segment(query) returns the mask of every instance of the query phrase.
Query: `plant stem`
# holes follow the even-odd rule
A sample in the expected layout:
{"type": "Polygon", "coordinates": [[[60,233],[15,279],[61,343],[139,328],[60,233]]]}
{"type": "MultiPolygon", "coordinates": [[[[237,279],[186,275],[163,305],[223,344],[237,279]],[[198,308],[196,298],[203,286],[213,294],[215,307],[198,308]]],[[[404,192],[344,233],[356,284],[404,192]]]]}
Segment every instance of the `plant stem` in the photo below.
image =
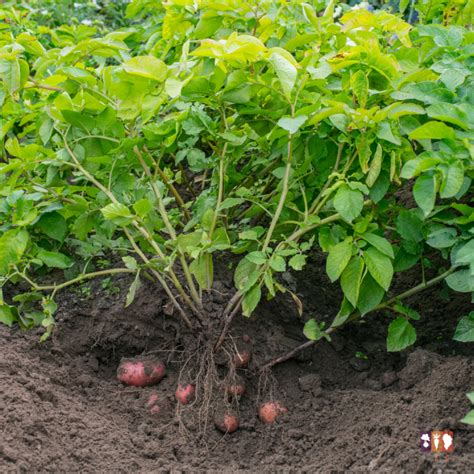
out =
{"type": "Polygon", "coordinates": [[[292,153],[292,137],[289,133],[288,144],[288,152],[287,163],[285,169],[285,173],[283,179],[283,184],[279,202],[268,231],[262,249],[263,252],[265,252],[269,245],[275,228],[277,224],[285,203],[288,192],[289,186],[289,178],[291,169],[292,153]]]}
{"type": "MultiPolygon", "coordinates": [[[[193,325],[179,303],[177,301],[163,277],[154,269],[150,267],[150,270],[154,276],[162,286],[173,304],[177,309],[189,329],[192,329],[193,325]]],[[[200,313],[195,309],[192,303],[174,274],[170,273],[172,280],[179,292],[183,297],[185,301],[188,305],[199,318],[200,313]]],[[[126,235],[136,252],[145,264],[152,266],[150,261],[138,246],[135,240],[128,230],[124,229],[126,235]]]]}
{"type": "MultiPolygon", "coordinates": [[[[91,175],[81,164],[69,146],[65,136],[63,136],[65,147],[75,164],[76,168],[80,170],[86,178],[105,194],[109,198],[111,202],[118,204],[119,202],[112,193],[91,175]]],[[[134,219],[132,222],[133,226],[141,233],[146,240],[153,248],[159,257],[164,261],[166,260],[165,256],[159,246],[145,228],[143,227],[134,219]]],[[[169,273],[174,284],[183,297],[187,304],[196,315],[200,314],[184,291],[177,277],[172,268],[170,268],[169,273]]],[[[124,226],[123,230],[133,245],[131,238],[134,239],[124,226]]],[[[135,242],[134,248],[137,252],[138,247],[135,242]]],[[[140,256],[144,255],[142,252],[140,256]]]]}
{"type": "Polygon", "coordinates": [[[322,219],[318,222],[309,226],[303,227],[296,231],[287,238],[286,242],[296,241],[305,234],[313,230],[318,227],[335,221],[340,219],[341,217],[339,213],[336,213],[326,218],[322,219]]]}
{"type": "Polygon", "coordinates": [[[234,318],[237,314],[241,303],[243,298],[239,292],[239,297],[234,305],[233,309],[230,313],[225,320],[224,326],[219,337],[219,338],[214,346],[213,351],[216,352],[222,345],[228,332],[232,322],[234,318]]]}
{"type": "Polygon", "coordinates": [[[377,307],[372,310],[373,311],[379,310],[387,307],[398,300],[405,299],[418,293],[430,287],[435,285],[443,280],[457,269],[453,267],[448,270],[444,272],[440,275],[428,281],[420,283],[420,284],[394,297],[390,298],[387,302],[379,304],[377,307]]]}
{"type": "MultiPolygon", "coordinates": [[[[173,195],[177,202],[179,206],[182,210],[188,222],[191,218],[188,210],[185,205],[184,201],[179,193],[176,189],[174,185],[168,180],[168,178],[159,165],[156,161],[155,166],[155,172],[158,173],[163,182],[167,188],[173,195]]],[[[154,161],[152,157],[151,153],[145,145],[144,148],[150,158],[154,161]]]]}
{"type": "Polygon", "coordinates": [[[29,80],[34,85],[30,86],[25,86],[24,89],[33,88],[44,89],[44,90],[60,92],[65,90],[59,87],[51,86],[50,86],[43,84],[41,84],[36,81],[32,78],[30,76],[29,80]]]}
{"type": "Polygon", "coordinates": [[[35,290],[40,291],[52,291],[56,292],[66,287],[79,283],[84,280],[91,279],[96,277],[116,274],[125,273],[136,273],[136,270],[125,268],[114,268],[112,269],[104,270],[88,273],[84,273],[73,279],[69,280],[57,285],[38,285],[26,275],[19,272],[17,274],[31,285],[35,290]]]}
{"type": "Polygon", "coordinates": [[[224,183],[225,175],[224,164],[224,160],[227,150],[227,145],[228,147],[227,141],[224,145],[219,161],[219,181],[218,194],[216,206],[216,210],[214,212],[209,232],[209,239],[212,240],[212,236],[216,226],[219,212],[219,208],[222,202],[224,193],[224,183]]]}
{"type": "MultiPolygon", "coordinates": [[[[169,219],[168,214],[164,205],[162,196],[160,191],[154,180],[150,170],[137,146],[135,146],[133,150],[143,169],[150,182],[150,184],[157,200],[158,205],[158,209],[167,230],[171,238],[176,241],[177,237],[176,233],[169,219]]],[[[178,249],[180,261],[192,298],[195,304],[200,308],[202,307],[202,302],[200,297],[194,284],[194,282],[185,257],[182,252],[178,249]]]]}
{"type": "MultiPolygon", "coordinates": [[[[310,214],[315,213],[323,206],[319,206],[318,205],[323,197],[324,192],[328,189],[334,180],[334,176],[331,176],[326,182],[318,195],[315,199],[309,211],[310,214]]],[[[336,161],[333,168],[331,173],[332,175],[337,172],[340,162],[345,143],[340,143],[338,146],[338,150],[337,154],[336,161]]]]}

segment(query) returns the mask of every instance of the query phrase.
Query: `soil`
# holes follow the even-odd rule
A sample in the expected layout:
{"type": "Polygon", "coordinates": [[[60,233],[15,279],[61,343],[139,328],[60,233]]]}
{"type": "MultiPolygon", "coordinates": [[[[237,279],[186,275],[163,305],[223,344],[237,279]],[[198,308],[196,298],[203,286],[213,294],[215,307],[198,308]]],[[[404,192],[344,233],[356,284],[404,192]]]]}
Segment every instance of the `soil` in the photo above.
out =
{"type": "MultiPolygon", "coordinates": [[[[449,297],[440,285],[408,301],[423,317],[417,322],[418,338],[414,348],[399,354],[384,351],[388,314],[370,315],[370,321],[346,327],[335,333],[331,342],[324,341],[298,354],[295,358],[274,367],[270,375],[258,376],[257,365],[304,342],[301,319],[289,294],[261,304],[252,319],[237,318],[226,347],[229,352],[245,338],[253,353],[249,367],[237,370],[248,388],[237,407],[241,425],[236,433],[224,435],[215,429],[211,420],[226,398],[217,390],[203,411],[204,387],[197,385],[197,402],[177,408],[174,395],[180,375],[192,377],[202,356],[197,338],[183,331],[177,316],[171,315],[168,302],[161,291],[147,283],[141,287],[133,304],[124,310],[123,291],[117,294],[113,288],[126,289],[131,281],[120,277],[112,280],[112,286],[96,281],[85,287],[61,293],[57,330],[48,342],[39,343],[39,331],[24,332],[0,326],[0,472],[153,472],[170,471],[357,472],[474,472],[474,428],[458,422],[470,408],[466,393],[474,388],[473,345],[457,343],[451,340],[456,321],[470,310],[470,299],[463,294],[449,297]],[[122,357],[161,357],[167,364],[167,374],[157,387],[125,387],[116,380],[116,369],[122,357]],[[420,433],[437,429],[453,429],[455,451],[448,459],[420,452],[420,433]],[[258,404],[272,398],[289,408],[273,425],[264,425],[257,417],[258,404]],[[180,372],[186,361],[186,373],[180,372]]],[[[321,259],[316,256],[309,271],[283,276],[305,305],[305,315],[326,321],[338,311],[339,291],[325,279],[321,259]]],[[[207,312],[215,321],[232,292],[225,266],[206,301],[207,312]]],[[[400,276],[394,289],[404,290],[420,276],[417,269],[400,276]]],[[[223,377],[226,369],[222,364],[214,375],[223,377]]]]}

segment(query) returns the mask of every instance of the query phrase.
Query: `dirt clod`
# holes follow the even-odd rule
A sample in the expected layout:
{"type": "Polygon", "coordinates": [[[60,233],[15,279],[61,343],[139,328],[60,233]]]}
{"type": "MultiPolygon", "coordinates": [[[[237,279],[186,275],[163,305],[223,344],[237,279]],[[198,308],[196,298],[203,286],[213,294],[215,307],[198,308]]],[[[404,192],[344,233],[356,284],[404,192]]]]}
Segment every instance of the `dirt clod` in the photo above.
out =
{"type": "Polygon", "coordinates": [[[300,389],[304,392],[311,392],[314,397],[318,396],[322,391],[321,382],[321,378],[316,374],[308,374],[299,378],[298,381],[300,389]]]}
{"type": "Polygon", "coordinates": [[[400,387],[403,389],[409,388],[422,381],[428,376],[434,367],[438,365],[440,360],[438,355],[435,354],[422,349],[418,349],[409,355],[405,366],[398,374],[400,382],[400,387]]]}

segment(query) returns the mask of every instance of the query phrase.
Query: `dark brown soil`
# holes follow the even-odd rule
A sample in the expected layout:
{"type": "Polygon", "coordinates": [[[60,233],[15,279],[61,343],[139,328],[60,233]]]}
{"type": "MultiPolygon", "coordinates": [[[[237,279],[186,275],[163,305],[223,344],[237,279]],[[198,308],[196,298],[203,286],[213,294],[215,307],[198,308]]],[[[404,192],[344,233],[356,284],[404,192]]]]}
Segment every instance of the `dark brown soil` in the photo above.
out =
{"type": "MultiPolygon", "coordinates": [[[[123,297],[95,282],[91,286],[91,297],[86,289],[62,294],[57,331],[52,339],[40,345],[37,331],[26,333],[0,326],[0,472],[101,472],[222,471],[391,472],[474,472],[474,429],[457,421],[470,409],[465,393],[474,389],[473,347],[450,340],[457,320],[469,310],[469,298],[445,299],[441,286],[430,290],[410,302],[424,317],[416,324],[420,336],[414,349],[401,354],[385,353],[385,337],[388,315],[374,315],[364,324],[352,325],[335,334],[331,343],[323,342],[275,368],[269,379],[258,378],[255,365],[303,343],[302,326],[290,297],[283,296],[260,306],[254,318],[239,318],[232,332],[236,342],[245,334],[250,336],[253,356],[249,369],[238,370],[248,388],[239,405],[240,429],[232,435],[221,435],[211,423],[217,405],[210,406],[209,425],[193,424],[199,400],[194,404],[180,409],[178,419],[174,395],[182,363],[188,356],[193,339],[182,332],[176,316],[164,316],[167,302],[159,291],[145,284],[131,307],[123,309],[123,297]],[[145,354],[158,355],[167,362],[167,376],[158,386],[142,388],[124,387],[116,381],[115,374],[120,358],[145,354]],[[447,461],[419,451],[419,436],[422,431],[440,428],[455,430],[455,451],[447,461]],[[265,398],[277,399],[289,409],[274,425],[264,426],[257,417],[257,405],[265,398]],[[155,392],[159,411],[146,404],[155,392]]],[[[338,291],[322,276],[319,258],[311,271],[285,278],[305,303],[305,314],[323,320],[337,313],[338,291]]],[[[211,316],[216,316],[230,296],[230,285],[221,278],[211,293],[206,308],[211,316]]],[[[401,290],[417,278],[415,270],[396,283],[401,290]]],[[[128,282],[117,278],[112,284],[124,289],[128,282]]],[[[197,357],[187,361],[191,377],[197,357]]]]}

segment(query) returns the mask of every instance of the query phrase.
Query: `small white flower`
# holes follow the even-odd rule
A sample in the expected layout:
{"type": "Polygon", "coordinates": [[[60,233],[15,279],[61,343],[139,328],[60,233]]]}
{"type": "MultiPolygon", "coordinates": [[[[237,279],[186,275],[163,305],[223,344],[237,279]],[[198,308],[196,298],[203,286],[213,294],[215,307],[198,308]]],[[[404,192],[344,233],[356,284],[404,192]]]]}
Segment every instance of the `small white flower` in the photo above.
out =
{"type": "Polygon", "coordinates": [[[333,18],[337,18],[341,15],[342,11],[342,8],[340,6],[336,6],[334,11],[333,18]]]}
{"type": "Polygon", "coordinates": [[[85,19],[81,21],[81,23],[87,26],[90,26],[94,23],[89,19],[85,19]]]}

